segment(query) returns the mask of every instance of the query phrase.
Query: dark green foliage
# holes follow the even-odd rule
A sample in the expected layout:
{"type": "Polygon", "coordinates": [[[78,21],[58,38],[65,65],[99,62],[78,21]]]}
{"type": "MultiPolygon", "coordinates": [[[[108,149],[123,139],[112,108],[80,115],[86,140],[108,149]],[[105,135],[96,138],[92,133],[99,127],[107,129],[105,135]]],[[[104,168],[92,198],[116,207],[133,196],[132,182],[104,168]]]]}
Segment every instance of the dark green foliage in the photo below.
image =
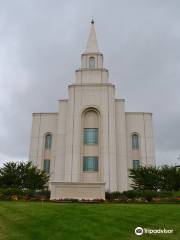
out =
{"type": "Polygon", "coordinates": [[[34,200],[49,199],[50,197],[50,191],[46,190],[36,190],[24,189],[24,190],[16,188],[1,188],[0,191],[0,199],[3,200],[11,200],[13,195],[17,197],[17,199],[23,199],[27,200],[36,199],[34,200]]]}
{"type": "Polygon", "coordinates": [[[123,193],[116,191],[114,192],[107,192],[105,193],[105,197],[107,200],[122,199],[125,197],[123,193]]]}
{"type": "Polygon", "coordinates": [[[165,166],[167,165],[160,167],[149,166],[142,167],[142,166],[137,169],[130,169],[130,173],[129,177],[130,177],[133,183],[130,185],[134,188],[132,189],[145,190],[152,190],[156,191],[159,190],[172,191],[176,191],[180,190],[180,170],[175,167],[171,166],[165,166]]]}
{"type": "Polygon", "coordinates": [[[0,168],[0,188],[9,188],[14,189],[12,188],[19,189],[29,189],[34,190],[38,189],[43,189],[45,184],[49,181],[49,177],[45,172],[38,169],[36,168],[38,167],[33,166],[31,162],[8,162],[7,164],[6,162],[2,168],[0,168]]]}
{"type": "Polygon", "coordinates": [[[139,190],[127,190],[129,191],[124,191],[123,193],[126,197],[134,199],[135,198],[145,198],[147,200],[152,200],[152,198],[159,197],[161,198],[166,197],[171,197],[173,195],[171,191],[167,192],[169,191],[159,191],[159,192],[152,190],[143,190],[145,191],[139,190]]]}
{"type": "Polygon", "coordinates": [[[127,190],[129,191],[124,191],[123,193],[126,197],[131,199],[140,198],[144,196],[143,193],[143,191],[137,190],[127,190]]]}
{"type": "Polygon", "coordinates": [[[15,188],[1,188],[0,191],[0,197],[1,195],[0,199],[10,199],[12,195],[15,195],[21,197],[23,196],[23,190],[15,188]]]}
{"type": "Polygon", "coordinates": [[[160,187],[160,179],[159,168],[153,167],[148,167],[144,166],[146,167],[140,167],[136,169],[130,169],[130,173],[129,177],[131,178],[133,182],[131,185],[134,188],[132,189],[144,190],[148,189],[153,190],[158,190],[160,187]]]}
{"type": "Polygon", "coordinates": [[[106,192],[106,200],[112,201],[115,200],[119,200],[125,202],[129,199],[133,200],[140,199],[150,201],[152,201],[153,198],[163,198],[175,196],[177,197],[178,196],[178,192],[166,191],[161,191],[147,190],[130,190],[126,191],[122,192],[124,193],[118,192],[106,192]]]}
{"type": "Polygon", "coordinates": [[[20,187],[22,183],[21,184],[22,180],[20,176],[20,170],[18,166],[17,167],[17,163],[13,162],[8,162],[7,164],[6,162],[2,168],[0,168],[0,187],[3,188],[9,188],[7,187],[15,188],[20,187]]]}
{"type": "Polygon", "coordinates": [[[176,191],[180,190],[180,168],[178,168],[170,166],[165,165],[160,168],[161,182],[161,189],[167,190],[168,191],[172,191],[172,190],[176,191]]]}

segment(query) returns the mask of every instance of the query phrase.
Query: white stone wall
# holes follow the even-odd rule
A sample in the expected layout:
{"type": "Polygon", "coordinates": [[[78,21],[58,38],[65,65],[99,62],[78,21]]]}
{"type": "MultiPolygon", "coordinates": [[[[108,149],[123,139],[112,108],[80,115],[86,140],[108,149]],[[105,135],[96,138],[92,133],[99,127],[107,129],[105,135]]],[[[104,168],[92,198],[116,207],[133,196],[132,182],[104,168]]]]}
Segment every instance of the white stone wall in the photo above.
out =
{"type": "Polygon", "coordinates": [[[66,137],[68,125],[67,124],[67,116],[68,104],[68,100],[60,100],[59,103],[59,113],[57,121],[56,141],[56,150],[54,168],[53,181],[64,181],[65,175],[65,163],[66,145],[66,137]]]}
{"type": "MultiPolygon", "coordinates": [[[[81,180],[82,170],[82,156],[81,152],[82,144],[81,140],[82,138],[82,121],[81,117],[84,110],[89,107],[93,107],[97,109],[100,113],[100,120],[101,124],[100,131],[100,145],[99,168],[99,175],[98,179],[102,182],[106,182],[106,188],[108,189],[117,190],[116,167],[116,147],[115,124],[115,113],[114,90],[114,85],[110,84],[100,84],[102,85],[94,84],[89,85],[83,84],[85,85],[73,85],[69,86],[69,99],[67,107],[67,116],[66,139],[65,169],[65,181],[77,182],[81,180]]],[[[89,181],[93,181],[93,179],[89,178],[89,181]]]]}
{"type": "Polygon", "coordinates": [[[127,190],[128,181],[127,168],[127,159],[126,132],[126,127],[125,108],[125,103],[124,99],[116,99],[116,103],[115,101],[116,107],[116,147],[117,151],[116,151],[117,171],[117,185],[118,191],[123,191],[127,190]]]}
{"type": "Polygon", "coordinates": [[[105,199],[105,188],[104,183],[90,183],[64,182],[51,182],[51,200],[60,199],[64,199],[68,197],[68,198],[81,199],[79,200],[84,199],[90,200],[97,199],[105,199]]]}
{"type": "MultiPolygon", "coordinates": [[[[152,115],[151,113],[135,112],[126,112],[126,131],[127,151],[127,163],[128,169],[129,169],[133,167],[132,162],[133,164],[132,160],[140,160],[140,164],[143,166],[148,165],[155,165],[155,154],[154,141],[153,130],[152,115]],[[138,133],[139,137],[140,146],[139,147],[139,153],[133,152],[132,149],[132,143],[131,138],[133,133],[138,133]]],[[[130,180],[128,180],[129,186],[130,188],[130,180]]]]}
{"type": "Polygon", "coordinates": [[[33,113],[32,125],[31,140],[30,149],[29,160],[33,162],[33,164],[37,166],[38,168],[43,169],[44,153],[45,153],[44,149],[45,141],[45,134],[48,133],[52,133],[53,138],[52,139],[52,146],[50,155],[51,159],[50,170],[52,180],[54,173],[54,164],[56,153],[56,141],[57,125],[58,113],[33,113]]]}
{"type": "Polygon", "coordinates": [[[61,100],[59,103],[59,113],[39,113],[33,114],[32,134],[29,159],[40,168],[43,169],[45,136],[46,133],[52,133],[53,137],[52,142],[52,147],[50,155],[51,163],[51,180],[55,182],[86,182],[90,183],[97,182],[105,182],[105,186],[106,190],[115,191],[124,191],[130,187],[130,182],[128,178],[128,169],[132,167],[132,160],[139,159],[141,165],[155,165],[155,156],[154,141],[152,121],[152,113],[129,113],[124,111],[124,99],[114,99],[114,86],[110,84],[103,85],[71,85],[69,88],[69,100],[61,100]],[[91,173],[84,173],[82,168],[83,164],[82,160],[83,156],[82,151],[82,112],[89,107],[94,107],[100,111],[100,142],[99,165],[99,172],[95,175],[91,173]],[[132,152],[132,143],[131,141],[132,133],[138,133],[140,140],[140,148],[139,153],[132,152]]]}

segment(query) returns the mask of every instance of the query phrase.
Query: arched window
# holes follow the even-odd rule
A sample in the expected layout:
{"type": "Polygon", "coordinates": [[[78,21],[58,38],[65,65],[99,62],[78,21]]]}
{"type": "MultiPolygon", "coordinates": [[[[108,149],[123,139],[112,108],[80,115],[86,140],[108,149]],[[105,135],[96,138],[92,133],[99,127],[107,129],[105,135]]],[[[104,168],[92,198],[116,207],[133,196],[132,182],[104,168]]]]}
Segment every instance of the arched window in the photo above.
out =
{"type": "Polygon", "coordinates": [[[134,150],[138,150],[139,148],[139,138],[138,134],[133,134],[132,137],[132,149],[134,150]]]}
{"type": "Polygon", "coordinates": [[[47,149],[51,149],[52,141],[52,134],[47,134],[45,138],[45,148],[47,149]]]}
{"type": "Polygon", "coordinates": [[[95,58],[94,57],[90,57],[89,60],[89,67],[90,69],[94,69],[95,67],[95,58]]]}
{"type": "Polygon", "coordinates": [[[84,120],[84,144],[89,145],[99,144],[98,143],[99,128],[99,124],[98,115],[95,111],[91,110],[85,113],[84,120]]]}
{"type": "Polygon", "coordinates": [[[83,116],[82,121],[83,119],[83,147],[82,149],[83,153],[82,162],[82,166],[83,172],[98,172],[99,170],[99,154],[100,140],[99,138],[100,134],[99,130],[100,126],[100,114],[97,109],[91,108],[84,110],[82,117],[83,116]]]}

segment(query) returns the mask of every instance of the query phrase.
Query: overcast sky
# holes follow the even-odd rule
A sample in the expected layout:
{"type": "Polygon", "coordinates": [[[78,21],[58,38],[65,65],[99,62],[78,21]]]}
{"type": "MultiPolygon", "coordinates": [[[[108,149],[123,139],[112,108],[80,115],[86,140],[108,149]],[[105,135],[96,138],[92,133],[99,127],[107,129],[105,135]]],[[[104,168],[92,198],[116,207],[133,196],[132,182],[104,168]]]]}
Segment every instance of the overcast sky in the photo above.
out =
{"type": "Polygon", "coordinates": [[[156,164],[173,164],[178,163],[177,158],[180,153],[180,0],[107,0],[76,0],[0,0],[0,164],[12,160],[24,160],[28,159],[31,125],[31,112],[52,112],[58,109],[57,100],[68,96],[67,86],[74,82],[74,70],[80,66],[80,54],[84,51],[90,27],[90,20],[94,18],[100,50],[104,53],[105,66],[110,72],[110,81],[116,85],[117,97],[126,98],[126,111],[145,111],[154,113],[154,121],[156,145],[156,164]]]}

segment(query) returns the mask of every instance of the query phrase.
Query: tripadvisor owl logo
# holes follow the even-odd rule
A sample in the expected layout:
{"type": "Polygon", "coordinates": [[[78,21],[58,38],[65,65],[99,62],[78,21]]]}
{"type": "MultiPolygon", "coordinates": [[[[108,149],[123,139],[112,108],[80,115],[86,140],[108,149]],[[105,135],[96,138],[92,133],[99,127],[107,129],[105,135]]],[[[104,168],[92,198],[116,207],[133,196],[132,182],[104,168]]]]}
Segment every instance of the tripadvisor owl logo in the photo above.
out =
{"type": "Polygon", "coordinates": [[[143,228],[141,227],[136,227],[135,230],[135,234],[139,236],[143,234],[143,228]]]}
{"type": "Polygon", "coordinates": [[[137,236],[141,236],[143,234],[171,234],[175,231],[172,229],[164,229],[166,228],[161,229],[157,228],[159,229],[152,229],[148,228],[136,227],[135,229],[135,233],[137,236]]]}

